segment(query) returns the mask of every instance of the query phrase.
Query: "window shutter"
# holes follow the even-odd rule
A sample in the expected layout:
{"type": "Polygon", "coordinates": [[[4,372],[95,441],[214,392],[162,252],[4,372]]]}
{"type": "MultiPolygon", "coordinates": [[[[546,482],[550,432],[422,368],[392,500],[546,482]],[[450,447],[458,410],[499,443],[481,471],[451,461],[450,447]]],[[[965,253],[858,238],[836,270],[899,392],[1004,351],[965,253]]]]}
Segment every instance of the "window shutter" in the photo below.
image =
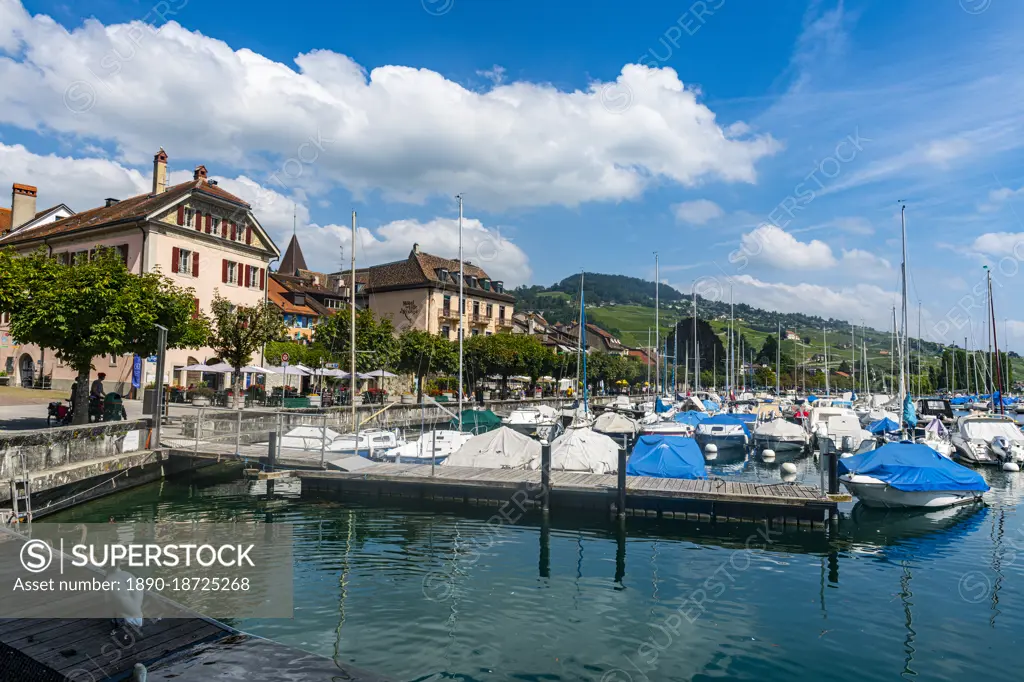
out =
{"type": "Polygon", "coordinates": [[[259,272],[259,289],[262,291],[265,287],[265,269],[260,267],[259,272]]]}
{"type": "Polygon", "coordinates": [[[228,280],[228,262],[226,259],[222,259],[222,282],[227,284],[228,280]]]}
{"type": "Polygon", "coordinates": [[[235,222],[231,222],[230,231],[230,238],[233,242],[237,240],[237,228],[235,222]]]}
{"type": "Polygon", "coordinates": [[[193,264],[192,273],[193,277],[199,277],[199,256],[198,252],[193,252],[193,264]]]}
{"type": "Polygon", "coordinates": [[[210,234],[212,227],[212,214],[205,214],[205,230],[206,234],[210,234]]]}
{"type": "Polygon", "coordinates": [[[247,245],[251,245],[252,241],[252,230],[251,226],[247,226],[246,229],[246,243],[247,245]]]}
{"type": "Polygon", "coordinates": [[[200,302],[198,298],[193,298],[193,305],[194,305],[192,317],[193,319],[197,319],[199,316],[200,306],[200,302]]]}
{"type": "Polygon", "coordinates": [[[199,212],[199,209],[192,212],[192,221],[196,228],[196,232],[203,232],[203,214],[199,212]]]}
{"type": "Polygon", "coordinates": [[[251,266],[247,264],[243,267],[245,268],[244,285],[247,287],[251,286],[251,266]]]}
{"type": "Polygon", "coordinates": [[[173,247],[172,252],[172,273],[178,273],[179,271],[180,250],[179,247],[173,247]]]}
{"type": "Polygon", "coordinates": [[[185,208],[183,204],[178,206],[177,213],[177,224],[180,226],[184,225],[184,212],[185,208]]]}

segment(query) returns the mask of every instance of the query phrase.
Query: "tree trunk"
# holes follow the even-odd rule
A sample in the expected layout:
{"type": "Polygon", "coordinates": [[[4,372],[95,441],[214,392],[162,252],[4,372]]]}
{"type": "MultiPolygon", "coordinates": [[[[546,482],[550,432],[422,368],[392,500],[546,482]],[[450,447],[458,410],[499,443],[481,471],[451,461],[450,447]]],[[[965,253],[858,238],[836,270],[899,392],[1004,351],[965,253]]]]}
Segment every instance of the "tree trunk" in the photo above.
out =
{"type": "Polygon", "coordinates": [[[88,417],[89,405],[91,360],[82,367],[78,368],[76,384],[73,399],[73,417],[72,424],[77,425],[88,424],[88,417]]]}
{"type": "Polygon", "coordinates": [[[234,403],[233,406],[236,410],[240,408],[242,376],[241,373],[236,371],[232,373],[233,379],[232,383],[234,403]]]}

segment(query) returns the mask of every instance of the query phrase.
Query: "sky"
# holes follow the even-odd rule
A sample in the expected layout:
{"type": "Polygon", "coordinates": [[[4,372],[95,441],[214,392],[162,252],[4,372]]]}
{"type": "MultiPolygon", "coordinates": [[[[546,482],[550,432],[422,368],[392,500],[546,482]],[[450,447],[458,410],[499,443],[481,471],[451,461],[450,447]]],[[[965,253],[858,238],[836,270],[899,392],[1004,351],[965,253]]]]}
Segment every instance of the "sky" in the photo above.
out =
{"type": "Polygon", "coordinates": [[[361,264],[405,258],[414,243],[439,256],[458,255],[458,195],[463,196],[465,257],[508,285],[553,283],[582,270],[655,278],[655,251],[659,278],[681,290],[785,312],[804,312],[887,329],[900,298],[901,207],[905,205],[910,333],[932,340],[976,347],[986,344],[985,265],[992,274],[1000,346],[1024,351],[1024,297],[1018,296],[1024,252],[1024,40],[1024,3],[1007,0],[778,0],[714,0],[626,3],[616,0],[381,0],[371,3],[337,2],[285,12],[279,2],[226,0],[94,0],[88,3],[0,0],[0,187],[19,182],[38,186],[40,208],[62,202],[79,211],[150,190],[153,154],[166,149],[173,182],[185,180],[202,163],[223,187],[248,201],[282,250],[295,228],[310,267],[333,272],[349,262],[351,211],[357,211],[356,257],[361,264]]]}

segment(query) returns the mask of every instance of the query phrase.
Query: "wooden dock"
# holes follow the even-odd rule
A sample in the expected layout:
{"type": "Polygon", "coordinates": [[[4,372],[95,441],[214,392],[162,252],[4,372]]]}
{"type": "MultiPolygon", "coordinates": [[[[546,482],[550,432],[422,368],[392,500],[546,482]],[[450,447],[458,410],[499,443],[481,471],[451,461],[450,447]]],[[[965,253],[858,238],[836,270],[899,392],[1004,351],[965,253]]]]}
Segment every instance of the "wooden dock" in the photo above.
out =
{"type": "Polygon", "coordinates": [[[211,679],[244,680],[248,682],[313,681],[342,679],[358,682],[384,682],[379,676],[318,656],[237,631],[216,621],[197,617],[164,619],[154,623],[146,622],[140,635],[131,630],[115,629],[110,619],[0,619],[0,680],[24,682],[84,682],[104,680],[130,680],[135,663],[146,665],[149,680],[173,679],[177,682],[205,682],[211,679]]]}
{"type": "MultiPolygon", "coordinates": [[[[742,482],[723,479],[691,480],[627,476],[625,515],[666,517],[695,520],[753,522],[764,520],[783,526],[822,527],[836,511],[838,503],[817,489],[799,484],[742,482]]],[[[500,505],[514,499],[519,506],[537,507],[543,497],[540,471],[440,466],[431,471],[431,465],[374,463],[355,471],[294,471],[292,475],[302,480],[303,495],[333,494],[370,496],[380,498],[406,498],[471,504],[500,505]]],[[[548,500],[551,509],[581,509],[609,513],[615,510],[617,498],[617,476],[552,470],[548,500]]]]}

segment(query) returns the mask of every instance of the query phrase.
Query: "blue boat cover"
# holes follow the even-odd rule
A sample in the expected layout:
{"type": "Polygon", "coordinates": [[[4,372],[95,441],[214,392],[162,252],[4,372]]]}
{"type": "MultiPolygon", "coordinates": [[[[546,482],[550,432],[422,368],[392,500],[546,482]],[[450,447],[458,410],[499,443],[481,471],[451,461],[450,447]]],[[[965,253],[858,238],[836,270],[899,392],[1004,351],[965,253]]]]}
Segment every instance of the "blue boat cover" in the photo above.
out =
{"type": "Polygon", "coordinates": [[[901,429],[900,425],[887,417],[886,417],[870,424],[867,430],[873,434],[877,435],[887,433],[899,432],[901,429]]]}
{"type": "Polygon", "coordinates": [[[656,413],[661,413],[668,412],[671,408],[671,406],[667,405],[662,401],[659,396],[656,400],[656,404],[655,409],[656,413]]]}
{"type": "Polygon", "coordinates": [[[986,491],[990,489],[980,474],[942,456],[926,445],[903,441],[886,444],[875,450],[842,459],[838,463],[838,471],[840,475],[847,473],[870,476],[885,482],[894,488],[904,491],[986,491]]]}
{"type": "Polygon", "coordinates": [[[711,411],[717,411],[720,406],[716,403],[710,400],[703,400],[702,402],[706,410],[711,411]]]}
{"type": "Polygon", "coordinates": [[[807,402],[810,403],[817,401],[818,399],[816,396],[812,395],[808,395],[806,399],[807,402]]]}
{"type": "Polygon", "coordinates": [[[742,426],[745,433],[749,438],[751,434],[745,421],[738,419],[736,415],[728,414],[718,414],[703,421],[702,424],[721,425],[738,425],[742,426]]]}
{"type": "Polygon", "coordinates": [[[729,415],[735,418],[748,424],[757,421],[757,415],[752,413],[732,413],[729,415]]]}
{"type": "Polygon", "coordinates": [[[903,408],[903,420],[909,428],[915,428],[918,422],[913,401],[909,393],[905,396],[903,408]]]}
{"type": "Polygon", "coordinates": [[[950,400],[951,405],[962,405],[968,403],[970,399],[967,397],[955,397],[950,400]]]}
{"type": "Polygon", "coordinates": [[[641,436],[636,443],[627,464],[626,471],[627,475],[687,479],[703,479],[707,477],[704,458],[696,441],[689,437],[651,434],[641,436]]]}
{"type": "Polygon", "coordinates": [[[678,423],[688,424],[695,427],[699,423],[707,419],[708,415],[706,413],[690,410],[689,411],[681,412],[674,415],[674,420],[678,423]]]}

